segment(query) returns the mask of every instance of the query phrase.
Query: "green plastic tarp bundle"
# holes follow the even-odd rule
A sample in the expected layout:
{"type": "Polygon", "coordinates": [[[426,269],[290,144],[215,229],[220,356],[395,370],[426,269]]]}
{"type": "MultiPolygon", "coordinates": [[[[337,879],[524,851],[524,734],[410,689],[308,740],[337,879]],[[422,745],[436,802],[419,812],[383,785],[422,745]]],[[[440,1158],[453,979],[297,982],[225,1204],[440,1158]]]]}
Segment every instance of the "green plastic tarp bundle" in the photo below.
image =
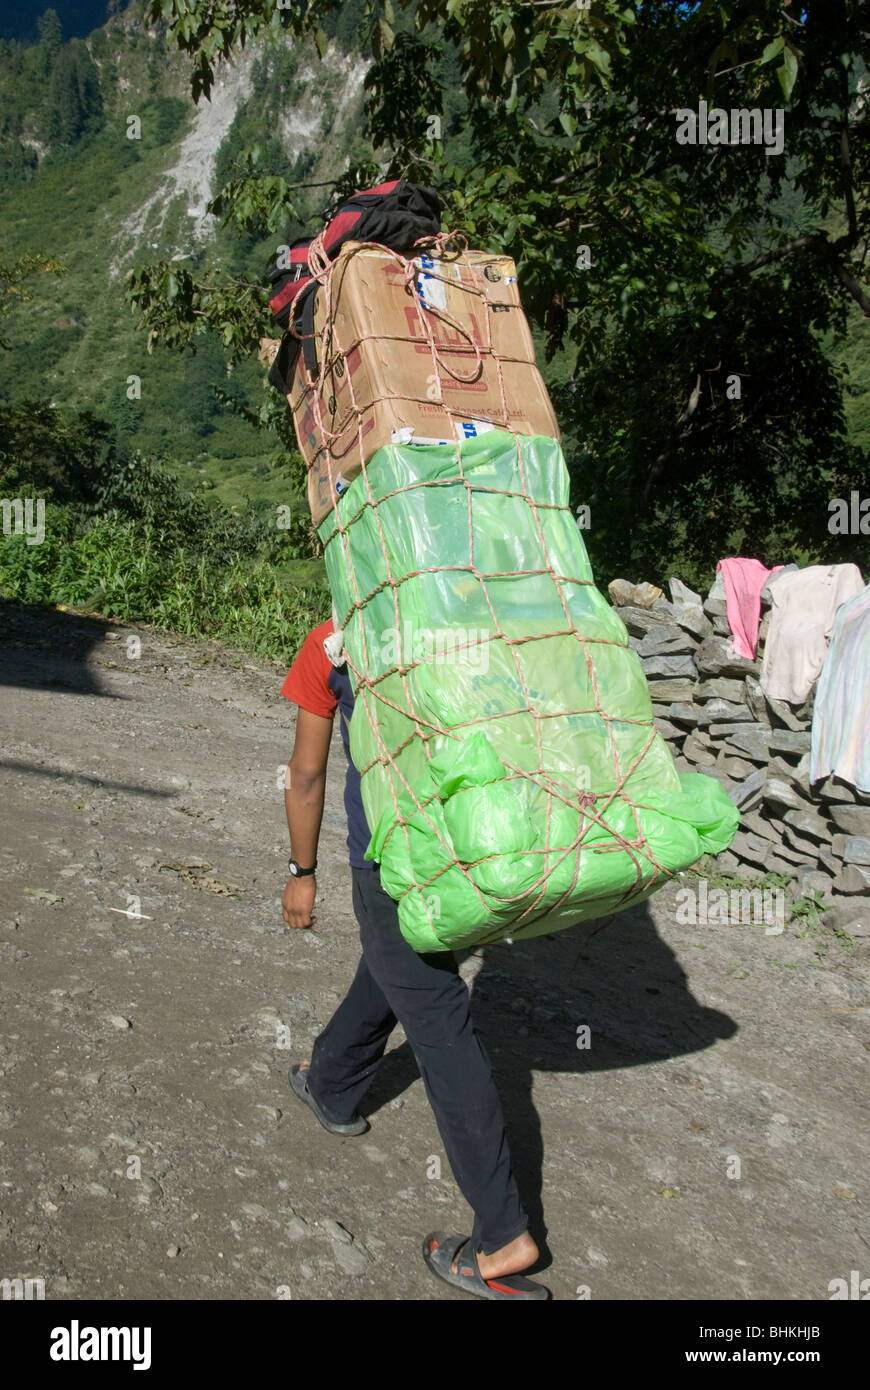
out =
{"type": "Polygon", "coordinates": [[[569,478],[560,447],[553,439],[489,430],[458,445],[390,445],[377,450],[319,527],[332,594],[343,634],[355,704],[350,726],[350,754],[361,775],[362,800],[372,835],[366,857],[379,862],[382,886],[398,901],[401,932],[416,951],[462,948],[488,941],[525,939],[609,913],[641,899],[703,855],[726,849],[738,824],[738,812],[717,781],[699,774],[677,774],[669,748],[655,729],[648,685],[622,620],[596,588],[581,534],[568,508],[569,478]]]}

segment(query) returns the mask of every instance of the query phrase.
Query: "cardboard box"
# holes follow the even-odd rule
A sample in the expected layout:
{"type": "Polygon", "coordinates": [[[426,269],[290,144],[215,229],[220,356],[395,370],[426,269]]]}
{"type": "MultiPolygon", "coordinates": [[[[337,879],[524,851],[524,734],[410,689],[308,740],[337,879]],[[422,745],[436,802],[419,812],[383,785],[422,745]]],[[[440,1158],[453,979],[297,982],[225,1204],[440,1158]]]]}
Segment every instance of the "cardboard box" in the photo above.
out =
{"type": "Polygon", "coordinates": [[[301,452],[308,466],[308,498],[315,527],[374,453],[385,444],[418,440],[460,440],[489,428],[508,429],[523,435],[540,434],[560,440],[558,425],[542,379],[535,364],[532,337],[520,303],[514,263],[509,257],[474,251],[437,259],[422,255],[412,262],[388,249],[352,241],[345,244],[332,267],[328,296],[323,285],[316,292],[314,340],[318,358],[318,374],[309,374],[301,352],[289,399],[301,452]],[[327,297],[332,305],[331,329],[324,340],[327,297]],[[414,280],[408,285],[405,271],[414,264],[414,280]]]}

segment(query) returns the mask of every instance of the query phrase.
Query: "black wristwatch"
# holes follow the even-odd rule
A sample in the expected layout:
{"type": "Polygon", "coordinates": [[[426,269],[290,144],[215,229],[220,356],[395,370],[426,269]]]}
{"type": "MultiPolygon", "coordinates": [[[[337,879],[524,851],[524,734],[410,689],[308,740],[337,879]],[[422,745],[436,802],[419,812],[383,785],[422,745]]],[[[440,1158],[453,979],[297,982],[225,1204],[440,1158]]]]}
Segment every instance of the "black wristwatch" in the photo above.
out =
{"type": "Polygon", "coordinates": [[[314,874],[317,867],[317,860],[311,868],[303,869],[299,865],[293,858],[289,858],[289,871],[292,876],[297,877],[307,876],[314,874]]]}

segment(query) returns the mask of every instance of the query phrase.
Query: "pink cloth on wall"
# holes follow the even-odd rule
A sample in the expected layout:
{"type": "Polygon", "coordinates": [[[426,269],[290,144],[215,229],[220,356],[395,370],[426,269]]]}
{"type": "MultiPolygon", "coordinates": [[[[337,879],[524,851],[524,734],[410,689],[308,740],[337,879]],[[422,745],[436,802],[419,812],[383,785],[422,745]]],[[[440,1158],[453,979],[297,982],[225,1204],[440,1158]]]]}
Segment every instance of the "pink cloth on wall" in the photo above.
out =
{"type": "Polygon", "coordinates": [[[759,560],[748,558],[727,558],[719,561],[716,570],[717,575],[721,570],[725,589],[728,621],[733,635],[732,648],[735,655],[751,660],[755,658],[757,648],[760,619],[760,600],[761,592],[770,576],[784,567],[780,564],[769,571],[759,560]]]}

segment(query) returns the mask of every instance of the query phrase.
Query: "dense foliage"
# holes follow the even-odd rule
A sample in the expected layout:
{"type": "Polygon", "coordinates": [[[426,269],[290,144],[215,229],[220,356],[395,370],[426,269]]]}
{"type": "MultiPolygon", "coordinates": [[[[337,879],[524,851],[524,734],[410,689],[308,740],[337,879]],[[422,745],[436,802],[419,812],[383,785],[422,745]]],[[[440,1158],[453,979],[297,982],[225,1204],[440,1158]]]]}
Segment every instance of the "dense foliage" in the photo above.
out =
{"type": "MultiPolygon", "coordinates": [[[[697,581],[722,553],[752,553],[767,561],[862,558],[860,536],[831,542],[826,499],[863,482],[867,459],[847,441],[842,402],[844,383],[828,349],[844,332],[850,307],[870,310],[861,270],[870,224],[867,90],[861,8],[847,0],[808,3],[795,15],[772,0],[722,5],[604,1],[589,8],[479,0],[398,4],[368,0],[367,133],[385,155],[348,171],[335,194],[396,173],[437,185],[447,205],[446,223],[463,227],[477,244],[506,249],[519,261],[524,302],[534,323],[547,332],[546,359],[570,344],[574,366],[552,382],[578,501],[592,507],[591,547],[597,570],[661,579],[674,570],[697,581]],[[679,124],[701,104],[770,117],[751,139],[693,145],[676,139],[679,124]]],[[[333,4],[241,3],[219,17],[206,0],[151,0],[149,14],[190,58],[193,97],[209,91],[217,64],[257,37],[312,34],[323,52],[333,4]]],[[[229,356],[248,354],[265,323],[246,303],[192,277],[178,292],[141,268],[132,285],[133,299],[160,338],[182,339],[196,311],[220,326],[229,356]]],[[[255,160],[250,173],[222,190],[215,207],[241,230],[276,231],[294,212],[294,190],[287,179],[258,173],[255,160]]]]}

